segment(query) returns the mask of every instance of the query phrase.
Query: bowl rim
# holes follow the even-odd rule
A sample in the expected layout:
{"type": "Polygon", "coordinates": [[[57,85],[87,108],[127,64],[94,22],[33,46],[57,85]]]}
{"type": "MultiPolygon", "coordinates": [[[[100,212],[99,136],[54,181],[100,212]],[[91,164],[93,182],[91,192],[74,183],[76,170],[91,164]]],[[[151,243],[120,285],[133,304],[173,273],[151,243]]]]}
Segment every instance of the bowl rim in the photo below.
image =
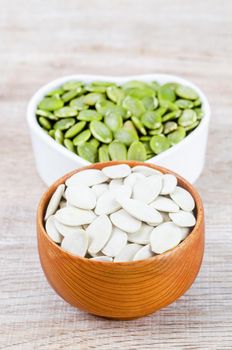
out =
{"type": "Polygon", "coordinates": [[[178,250],[182,249],[198,236],[202,234],[200,228],[204,222],[204,207],[200,195],[193,185],[181,176],[174,172],[166,168],[154,164],[135,161],[110,161],[108,162],[100,162],[76,169],[66,174],[58,179],[48,187],[48,188],[43,194],[38,204],[36,221],[38,226],[37,235],[38,237],[39,232],[57,249],[62,253],[66,254],[76,261],[80,261],[91,264],[102,264],[106,266],[111,266],[111,264],[118,266],[133,266],[138,267],[144,265],[144,262],[149,262],[163,259],[170,255],[175,254],[178,250]],[[112,165],[117,165],[121,164],[127,164],[131,167],[138,166],[146,166],[162,172],[163,173],[172,174],[177,177],[178,183],[181,182],[187,190],[191,192],[195,202],[195,209],[197,213],[196,219],[196,223],[193,229],[186,238],[175,247],[163,253],[154,256],[150,258],[136,261],[122,262],[99,261],[75,255],[65,250],[58,245],[50,238],[45,229],[43,216],[45,211],[45,202],[49,194],[48,202],[58,186],[66,181],[70,177],[76,173],[89,169],[101,169],[104,167],[112,165]]]}
{"type": "Polygon", "coordinates": [[[36,118],[35,111],[38,103],[43,98],[45,94],[54,88],[56,88],[69,80],[81,80],[87,83],[96,80],[102,81],[106,80],[115,82],[121,84],[129,80],[138,80],[148,82],[154,80],[156,80],[161,83],[165,83],[173,81],[193,88],[198,94],[202,102],[202,108],[204,112],[204,115],[199,124],[193,131],[177,144],[172,146],[167,150],[145,161],[148,163],[151,161],[157,162],[161,161],[181,147],[192,140],[192,138],[209,124],[211,111],[208,100],[206,96],[199,87],[188,80],[178,76],[170,74],[157,74],[152,74],[131,75],[123,76],[116,76],[81,74],[76,74],[64,76],[49,82],[38,89],[31,98],[27,107],[27,122],[30,129],[48,145],[55,149],[71,160],[84,165],[90,165],[91,163],[70,151],[65,147],[56,142],[53,138],[46,134],[39,124],[36,118]]]}

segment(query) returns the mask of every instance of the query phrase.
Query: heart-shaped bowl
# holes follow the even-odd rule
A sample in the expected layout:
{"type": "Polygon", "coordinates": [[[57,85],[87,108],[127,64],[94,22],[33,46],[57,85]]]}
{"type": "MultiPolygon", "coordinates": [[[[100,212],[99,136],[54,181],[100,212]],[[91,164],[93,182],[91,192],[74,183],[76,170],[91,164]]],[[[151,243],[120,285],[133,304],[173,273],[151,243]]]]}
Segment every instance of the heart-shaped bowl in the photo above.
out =
{"type": "Polygon", "coordinates": [[[42,197],[38,207],[37,216],[37,234],[40,259],[43,270],[49,282],[56,292],[65,300],[72,305],[95,315],[118,319],[129,319],[141,317],[154,312],[173,302],[186,292],[196,278],[201,265],[204,249],[204,212],[201,198],[192,185],[183,178],[173,172],[161,167],[146,163],[145,165],[165,173],[171,173],[177,177],[179,185],[191,193],[195,201],[195,208],[196,224],[191,233],[175,248],[164,253],[145,260],[126,262],[106,262],[92,260],[76,256],[64,250],[58,245],[52,241],[45,231],[44,224],[44,215],[49,201],[57,186],[65,182],[73,174],[86,169],[101,169],[109,165],[125,163],[132,167],[145,164],[142,162],[115,162],[97,163],[68,173],[51,185],[42,197]]]}
{"type": "Polygon", "coordinates": [[[90,163],[67,149],[63,146],[59,144],[51,137],[45,133],[38,123],[35,114],[36,108],[41,99],[50,91],[58,87],[67,81],[72,80],[77,80],[89,83],[95,80],[104,81],[113,81],[120,85],[130,80],[138,80],[147,82],[155,80],[162,84],[169,82],[175,82],[192,87],[198,94],[202,102],[202,107],[204,115],[199,125],[185,138],[179,143],[160,154],[148,160],[148,162],[163,166],[175,171],[187,179],[190,183],[194,183],[201,173],[204,165],[210,115],[210,109],[208,101],[203,92],[196,86],[187,80],[173,75],[163,74],[151,74],[144,75],[120,77],[89,75],[73,75],[64,77],[53,81],[43,86],[34,94],[29,102],[27,110],[27,119],[30,131],[33,148],[38,172],[46,184],[49,185],[59,177],[72,170],[90,164],[90,163]]]}

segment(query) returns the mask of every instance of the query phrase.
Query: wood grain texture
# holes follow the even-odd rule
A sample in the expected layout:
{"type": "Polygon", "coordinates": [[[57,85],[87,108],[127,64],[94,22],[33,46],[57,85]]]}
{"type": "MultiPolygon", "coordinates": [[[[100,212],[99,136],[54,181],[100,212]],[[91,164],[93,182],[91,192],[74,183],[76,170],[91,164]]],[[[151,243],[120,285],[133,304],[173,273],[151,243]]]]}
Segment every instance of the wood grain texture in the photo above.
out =
{"type": "Polygon", "coordinates": [[[142,350],[150,349],[217,350],[231,349],[232,339],[232,241],[231,190],[232,157],[231,146],[232,120],[231,116],[232,46],[232,2],[227,0],[196,1],[172,0],[115,1],[99,0],[85,0],[12,1],[0,0],[0,111],[0,160],[1,164],[0,179],[1,208],[0,213],[0,349],[15,350],[123,349],[142,350]],[[191,80],[202,88],[211,102],[212,116],[205,169],[196,185],[203,199],[206,217],[206,248],[202,269],[191,289],[175,303],[150,316],[132,321],[111,321],[95,317],[71,307],[55,294],[48,284],[41,269],[37,252],[35,221],[36,208],[42,192],[46,189],[36,172],[25,117],[26,105],[30,96],[43,84],[62,75],[77,73],[114,74],[137,74],[151,72],[176,74],[191,80]]]}
{"type": "MultiPolygon", "coordinates": [[[[95,315],[122,320],[128,320],[148,315],[168,305],[184,294],[192,284],[198,273],[202,262],[204,247],[204,213],[203,206],[200,196],[191,184],[176,174],[178,181],[178,185],[186,189],[193,196],[196,206],[196,224],[190,235],[176,248],[147,260],[126,263],[118,262],[98,262],[75,256],[66,252],[51,240],[44,229],[44,218],[47,206],[51,197],[59,185],[64,183],[72,175],[80,171],[88,169],[101,169],[110,164],[115,166],[122,163],[118,161],[93,164],[77,170],[66,175],[54,183],[43,196],[39,204],[37,214],[37,232],[40,260],[45,274],[51,285],[60,296],[72,305],[82,309],[95,315]]],[[[145,165],[165,173],[173,173],[163,168],[149,164],[145,165]]],[[[142,162],[124,162],[132,167],[145,164],[142,162]]]]}

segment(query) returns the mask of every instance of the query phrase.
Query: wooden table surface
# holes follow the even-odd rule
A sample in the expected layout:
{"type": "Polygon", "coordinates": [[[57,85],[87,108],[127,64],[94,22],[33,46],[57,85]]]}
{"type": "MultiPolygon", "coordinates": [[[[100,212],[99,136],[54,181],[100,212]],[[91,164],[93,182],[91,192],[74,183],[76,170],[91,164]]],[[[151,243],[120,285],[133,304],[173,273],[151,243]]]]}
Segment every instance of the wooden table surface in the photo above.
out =
{"type": "Polygon", "coordinates": [[[0,157],[1,161],[0,182],[0,251],[0,349],[24,350],[41,349],[99,349],[103,350],[120,349],[183,349],[187,350],[204,349],[232,349],[232,213],[231,209],[232,187],[232,68],[232,2],[227,0],[187,1],[182,0],[150,1],[65,0],[32,1],[20,0],[14,1],[0,0],[0,132],[0,157]],[[35,221],[36,206],[45,186],[37,174],[25,118],[27,102],[36,89],[48,81],[63,75],[75,73],[118,74],[151,73],[165,72],[182,76],[199,85],[208,96],[212,110],[212,116],[205,169],[196,185],[204,201],[206,216],[206,250],[203,265],[197,280],[189,291],[175,303],[151,316],[131,321],[115,321],[98,318],[71,307],[55,294],[48,284],[41,269],[37,252],[35,221]]]}

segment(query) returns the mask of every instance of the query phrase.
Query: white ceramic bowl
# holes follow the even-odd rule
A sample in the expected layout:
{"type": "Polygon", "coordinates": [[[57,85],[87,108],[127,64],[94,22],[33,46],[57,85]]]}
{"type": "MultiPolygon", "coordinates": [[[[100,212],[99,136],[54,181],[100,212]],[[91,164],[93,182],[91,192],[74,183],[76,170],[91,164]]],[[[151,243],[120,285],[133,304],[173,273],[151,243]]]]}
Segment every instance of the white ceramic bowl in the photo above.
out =
{"type": "Polygon", "coordinates": [[[35,114],[36,106],[47,92],[61,85],[68,80],[80,80],[87,83],[96,80],[104,80],[113,81],[119,84],[124,83],[129,80],[151,81],[155,80],[162,84],[173,81],[182,84],[190,86],[196,90],[202,102],[202,106],[204,115],[198,127],[192,131],[189,135],[178,144],[172,147],[166,151],[148,160],[147,162],[156,164],[170,169],[187,179],[190,183],[194,183],[201,174],[204,164],[210,115],[210,109],[208,101],[203,92],[196,86],[189,81],[176,76],[164,74],[151,74],[144,75],[120,77],[89,75],[74,75],[68,76],[52,81],[41,88],[34,94],[29,102],[27,110],[27,117],[38,173],[46,184],[49,185],[68,172],[80,167],[91,164],[65,148],[45,133],[38,123],[35,114]]]}

